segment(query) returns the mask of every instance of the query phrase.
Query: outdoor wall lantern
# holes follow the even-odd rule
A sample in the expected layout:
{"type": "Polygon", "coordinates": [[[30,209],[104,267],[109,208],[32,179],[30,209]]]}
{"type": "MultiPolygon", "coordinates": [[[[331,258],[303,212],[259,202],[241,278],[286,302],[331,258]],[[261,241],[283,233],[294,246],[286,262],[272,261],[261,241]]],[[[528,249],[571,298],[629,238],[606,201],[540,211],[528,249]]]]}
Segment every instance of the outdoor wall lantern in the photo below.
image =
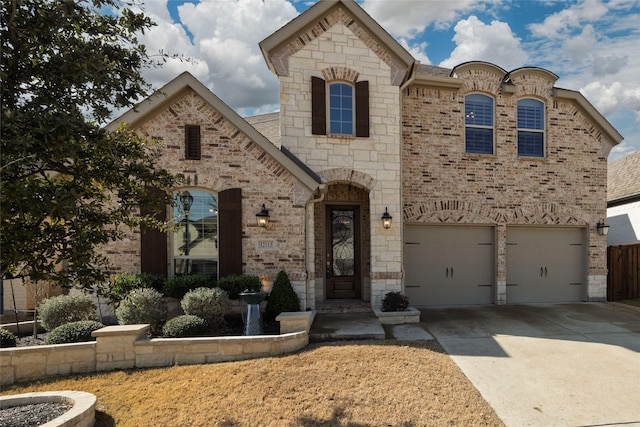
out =
{"type": "Polygon", "coordinates": [[[184,248],[185,255],[189,255],[190,249],[190,241],[191,239],[189,229],[189,221],[190,209],[193,203],[194,198],[188,191],[184,191],[179,195],[180,202],[182,205],[185,216],[185,230],[183,235],[184,243],[184,248]]]}
{"type": "Polygon", "coordinates": [[[598,223],[596,227],[597,231],[599,235],[607,235],[609,230],[609,228],[610,226],[605,224],[605,222],[602,218],[598,223]]]}
{"type": "Polygon", "coordinates": [[[256,214],[256,218],[258,226],[262,227],[266,227],[269,221],[269,210],[266,209],[265,204],[262,204],[262,206],[261,211],[256,214]]]}
{"type": "Polygon", "coordinates": [[[383,227],[385,229],[390,229],[392,224],[392,217],[388,212],[388,208],[386,207],[384,212],[381,218],[383,227]]]}

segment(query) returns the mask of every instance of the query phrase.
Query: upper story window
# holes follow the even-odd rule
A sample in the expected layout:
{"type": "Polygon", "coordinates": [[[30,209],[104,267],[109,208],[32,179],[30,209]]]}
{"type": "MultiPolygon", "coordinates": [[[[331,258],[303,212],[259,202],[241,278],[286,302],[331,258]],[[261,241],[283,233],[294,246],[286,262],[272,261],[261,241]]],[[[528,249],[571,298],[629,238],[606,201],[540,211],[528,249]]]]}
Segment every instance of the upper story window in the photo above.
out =
{"type": "Polygon", "coordinates": [[[172,258],[174,275],[182,275],[197,274],[218,277],[219,246],[218,235],[218,198],[216,193],[200,190],[187,190],[174,193],[175,201],[172,213],[172,218],[175,225],[172,238],[172,258]]]}
{"type": "Polygon", "coordinates": [[[369,137],[369,90],[368,81],[363,81],[352,84],[341,82],[334,82],[327,85],[325,80],[318,77],[312,77],[312,135],[325,135],[329,134],[362,137],[369,137]],[[327,95],[327,86],[329,94],[327,95]]]}
{"type": "Polygon", "coordinates": [[[353,135],[354,113],[354,103],[353,88],[351,85],[343,83],[334,83],[329,85],[329,133],[334,134],[353,135]]]}
{"type": "Polygon", "coordinates": [[[201,142],[200,125],[185,125],[185,159],[190,160],[201,160],[201,142]]]}
{"type": "Polygon", "coordinates": [[[493,154],[494,150],[494,106],[493,99],[488,96],[480,94],[470,94],[465,97],[465,151],[468,153],[489,154],[493,154]]]}
{"type": "Polygon", "coordinates": [[[544,103],[534,99],[522,99],[518,101],[517,108],[518,147],[518,156],[540,157],[544,157],[544,103]]]}

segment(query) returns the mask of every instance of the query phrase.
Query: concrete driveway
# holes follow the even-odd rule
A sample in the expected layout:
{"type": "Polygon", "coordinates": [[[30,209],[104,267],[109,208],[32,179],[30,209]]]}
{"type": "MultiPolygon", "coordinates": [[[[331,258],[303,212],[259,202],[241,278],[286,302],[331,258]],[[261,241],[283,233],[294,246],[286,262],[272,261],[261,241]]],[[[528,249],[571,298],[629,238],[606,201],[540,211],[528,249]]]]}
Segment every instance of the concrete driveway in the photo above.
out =
{"type": "Polygon", "coordinates": [[[422,320],[430,331],[489,403],[508,427],[537,426],[640,426],[640,309],[605,303],[584,303],[579,304],[533,305],[422,309],[422,320]]]}

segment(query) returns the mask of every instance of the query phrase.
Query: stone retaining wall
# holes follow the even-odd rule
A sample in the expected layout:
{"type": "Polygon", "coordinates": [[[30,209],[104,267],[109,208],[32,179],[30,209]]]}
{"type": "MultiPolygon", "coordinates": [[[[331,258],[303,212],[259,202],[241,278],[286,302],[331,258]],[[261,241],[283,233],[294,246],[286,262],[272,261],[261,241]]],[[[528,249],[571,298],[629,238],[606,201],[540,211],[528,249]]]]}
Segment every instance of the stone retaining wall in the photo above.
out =
{"type": "Polygon", "coordinates": [[[0,349],[0,385],[6,385],[18,382],[29,381],[60,375],[126,369],[209,363],[273,356],[297,351],[309,344],[309,330],[316,312],[310,312],[288,313],[278,319],[281,323],[281,330],[289,332],[278,335],[187,338],[146,338],[150,325],[123,325],[109,326],[93,332],[96,342],[11,348],[0,349]]]}

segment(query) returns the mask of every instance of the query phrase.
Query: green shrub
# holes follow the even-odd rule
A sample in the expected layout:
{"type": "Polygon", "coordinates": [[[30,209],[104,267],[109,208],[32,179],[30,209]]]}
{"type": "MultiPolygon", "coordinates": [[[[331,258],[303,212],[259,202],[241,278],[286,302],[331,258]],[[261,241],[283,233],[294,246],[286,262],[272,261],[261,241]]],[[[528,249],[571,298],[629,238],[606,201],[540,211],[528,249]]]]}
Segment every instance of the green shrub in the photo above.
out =
{"type": "Polygon", "coordinates": [[[167,308],[162,295],[154,289],[147,288],[137,289],[130,292],[121,302],[119,306],[116,310],[116,314],[119,324],[123,325],[136,324],[149,324],[151,334],[155,335],[159,335],[163,324],[166,320],[167,312],[167,308]]]}
{"type": "Polygon", "coordinates": [[[60,344],[82,342],[96,340],[90,335],[94,331],[103,328],[104,325],[96,321],[88,320],[83,321],[78,321],[64,324],[52,330],[48,335],[46,340],[46,344],[60,344]]]}
{"type": "Polygon", "coordinates": [[[16,347],[17,339],[17,337],[11,332],[10,331],[3,328],[0,328],[0,348],[16,347]]]}
{"type": "Polygon", "coordinates": [[[178,276],[168,279],[165,283],[162,289],[162,293],[166,296],[181,300],[186,293],[194,289],[203,287],[206,288],[211,288],[216,287],[215,280],[208,276],[198,275],[185,275],[183,276],[178,276]]]}
{"type": "Polygon", "coordinates": [[[392,311],[404,311],[408,308],[409,304],[409,300],[405,295],[400,292],[390,292],[385,295],[381,305],[381,309],[383,312],[392,311]]]}
{"type": "Polygon", "coordinates": [[[210,328],[217,329],[224,325],[225,321],[224,316],[229,310],[229,300],[226,291],[218,288],[213,289],[207,288],[197,288],[187,293],[181,301],[181,306],[186,314],[198,316],[206,321],[210,328]]]}
{"type": "Polygon", "coordinates": [[[199,336],[207,332],[208,328],[207,322],[200,317],[193,315],[181,315],[167,321],[162,329],[163,335],[164,337],[175,338],[199,336]]]}
{"type": "Polygon", "coordinates": [[[280,271],[277,276],[274,282],[272,290],[268,298],[265,310],[265,320],[272,321],[282,312],[293,312],[300,311],[300,301],[298,296],[292,286],[288,276],[285,271],[280,271]]]}
{"type": "Polygon", "coordinates": [[[261,290],[262,286],[259,277],[251,275],[232,275],[225,277],[218,280],[217,287],[227,292],[230,299],[235,300],[239,299],[239,294],[247,290],[251,292],[257,292],[261,290]]]}
{"type": "Polygon", "coordinates": [[[110,287],[108,297],[110,302],[116,305],[132,291],[135,289],[146,288],[152,288],[160,291],[164,284],[164,280],[162,277],[144,273],[140,274],[132,273],[120,273],[114,277],[110,287]]]}
{"type": "Polygon", "coordinates": [[[64,324],[72,322],[87,320],[91,320],[98,321],[97,307],[92,298],[86,295],[62,295],[46,299],[38,305],[37,309],[42,327],[48,331],[50,331],[64,324]]]}

